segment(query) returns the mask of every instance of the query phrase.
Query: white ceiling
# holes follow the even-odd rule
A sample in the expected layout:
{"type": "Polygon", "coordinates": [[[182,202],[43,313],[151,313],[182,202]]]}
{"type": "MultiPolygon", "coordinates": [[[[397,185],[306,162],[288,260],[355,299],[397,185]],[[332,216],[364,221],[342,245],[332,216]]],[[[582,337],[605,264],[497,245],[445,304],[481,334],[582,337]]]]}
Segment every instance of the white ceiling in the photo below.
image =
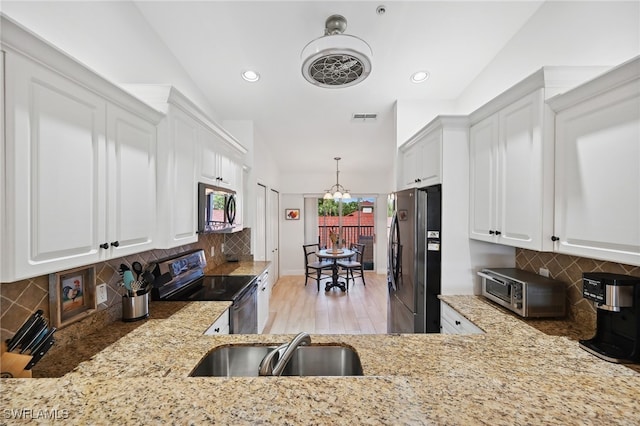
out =
{"type": "Polygon", "coordinates": [[[218,113],[226,120],[253,120],[257,134],[275,154],[280,170],[299,171],[327,171],[334,167],[333,157],[341,156],[340,170],[388,169],[396,146],[393,109],[395,100],[455,100],[461,93],[536,11],[542,2],[512,1],[435,2],[431,1],[382,1],[378,2],[358,1],[257,1],[207,1],[203,2],[167,1],[139,1],[136,5],[218,113]],[[323,35],[325,19],[332,14],[341,14],[349,21],[345,34],[355,35],[368,42],[373,51],[373,71],[367,80],[353,87],[338,89],[322,89],[309,84],[301,75],[300,52],[308,42],[323,35]],[[361,112],[379,114],[374,124],[352,123],[351,114],[361,112]],[[250,84],[241,79],[240,72],[248,67],[262,74],[259,83],[250,84]],[[432,74],[425,84],[416,85],[408,81],[411,73],[425,69],[432,74]],[[375,10],[379,4],[386,4],[387,13],[379,16],[375,10]]]}

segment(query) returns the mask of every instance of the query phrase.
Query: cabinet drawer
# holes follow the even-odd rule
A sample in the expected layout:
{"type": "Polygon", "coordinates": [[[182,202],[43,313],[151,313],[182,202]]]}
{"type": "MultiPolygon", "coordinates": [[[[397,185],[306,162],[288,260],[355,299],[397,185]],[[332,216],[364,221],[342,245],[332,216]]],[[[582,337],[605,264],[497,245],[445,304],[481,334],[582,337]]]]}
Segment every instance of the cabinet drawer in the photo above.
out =
{"type": "Polygon", "coordinates": [[[226,310],[207,330],[204,334],[207,335],[218,335],[229,334],[230,329],[229,318],[229,310],[226,310]]]}
{"type": "Polygon", "coordinates": [[[450,306],[444,302],[441,301],[441,316],[442,332],[446,334],[475,334],[484,333],[480,328],[464,317],[450,306]]]}

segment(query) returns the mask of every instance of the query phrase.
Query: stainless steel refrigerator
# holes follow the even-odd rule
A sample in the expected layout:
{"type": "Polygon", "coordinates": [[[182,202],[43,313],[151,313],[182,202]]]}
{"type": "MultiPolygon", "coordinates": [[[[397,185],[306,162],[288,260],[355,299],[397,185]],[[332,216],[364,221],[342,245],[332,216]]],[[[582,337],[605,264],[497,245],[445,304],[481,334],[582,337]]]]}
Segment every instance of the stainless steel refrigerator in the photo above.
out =
{"type": "Polygon", "coordinates": [[[438,297],[441,289],[441,184],[423,188],[404,190],[391,195],[394,205],[394,211],[390,228],[388,250],[388,285],[389,289],[388,310],[388,333],[440,333],[440,305],[438,297]]]}

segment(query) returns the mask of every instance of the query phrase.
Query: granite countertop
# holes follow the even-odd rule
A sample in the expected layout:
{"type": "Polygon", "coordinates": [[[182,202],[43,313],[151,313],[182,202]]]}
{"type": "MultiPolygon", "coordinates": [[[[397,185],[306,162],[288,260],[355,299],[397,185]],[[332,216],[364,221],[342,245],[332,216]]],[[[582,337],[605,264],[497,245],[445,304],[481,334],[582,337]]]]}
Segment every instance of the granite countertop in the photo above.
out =
{"type": "Polygon", "coordinates": [[[267,269],[270,264],[268,261],[251,261],[241,260],[237,262],[229,262],[205,270],[205,274],[210,275],[260,275],[267,269]]]}
{"type": "Polygon", "coordinates": [[[218,346],[236,343],[279,344],[290,339],[292,335],[246,335],[206,336],[201,333],[229,306],[219,302],[196,302],[187,305],[166,319],[145,322],[61,378],[41,379],[8,379],[4,381],[0,400],[6,420],[13,410],[30,409],[32,413],[50,413],[55,410],[70,424],[197,424],[210,423],[233,424],[480,424],[502,425],[527,424],[637,424],[640,410],[640,374],[626,367],[601,360],[579,348],[574,339],[546,334],[474,296],[442,296],[443,300],[486,332],[473,335],[311,335],[313,344],[332,343],[348,345],[359,353],[365,377],[269,377],[239,378],[187,377],[205,353],[218,346]]]}
{"type": "MultiPolygon", "coordinates": [[[[149,317],[143,320],[132,322],[115,321],[99,331],[83,337],[64,347],[54,345],[47,355],[41,359],[32,371],[33,377],[38,378],[48,378],[61,377],[71,371],[81,362],[89,359],[102,350],[119,339],[148,321],[168,318],[189,303],[187,302],[157,302],[151,301],[149,305],[149,317]]],[[[204,272],[210,275],[261,275],[268,267],[271,262],[242,260],[238,262],[229,262],[209,269],[204,272]]]]}

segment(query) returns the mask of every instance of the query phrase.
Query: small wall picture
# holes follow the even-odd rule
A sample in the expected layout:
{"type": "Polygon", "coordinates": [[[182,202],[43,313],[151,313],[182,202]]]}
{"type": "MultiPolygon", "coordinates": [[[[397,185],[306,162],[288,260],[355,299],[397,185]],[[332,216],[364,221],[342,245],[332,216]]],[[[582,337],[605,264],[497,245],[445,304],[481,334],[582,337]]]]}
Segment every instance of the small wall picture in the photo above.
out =
{"type": "Polygon", "coordinates": [[[53,274],[50,274],[49,283],[50,296],[49,298],[50,306],[51,322],[55,327],[60,328],[79,320],[93,313],[97,307],[95,295],[95,267],[84,267],[53,274]]]}
{"type": "Polygon", "coordinates": [[[300,209],[285,209],[285,219],[288,220],[299,220],[300,218],[300,209]]]}

